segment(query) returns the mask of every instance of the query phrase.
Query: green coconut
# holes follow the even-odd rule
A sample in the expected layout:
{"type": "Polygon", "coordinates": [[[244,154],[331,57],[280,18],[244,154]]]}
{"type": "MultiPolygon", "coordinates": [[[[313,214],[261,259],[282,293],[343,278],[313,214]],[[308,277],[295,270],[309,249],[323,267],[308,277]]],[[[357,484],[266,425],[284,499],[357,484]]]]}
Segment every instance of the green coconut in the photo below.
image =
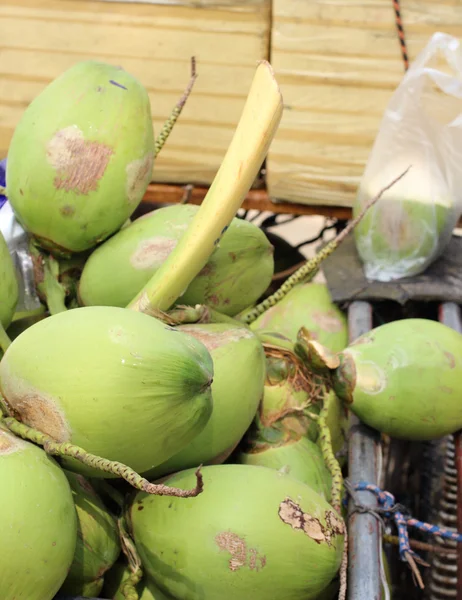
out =
{"type": "Polygon", "coordinates": [[[299,344],[295,345],[283,334],[257,329],[255,332],[261,340],[265,348],[267,366],[263,400],[260,404],[255,424],[259,428],[275,427],[284,431],[306,436],[320,446],[319,430],[316,422],[300,410],[306,408],[310,413],[319,414],[326,398],[328,402],[326,424],[330,431],[333,454],[337,454],[343,450],[349,425],[348,412],[343,403],[332,390],[328,390],[326,386],[327,381],[310,368],[310,363],[305,360],[305,354],[298,354],[299,344]]]}
{"type": "Polygon", "coordinates": [[[279,470],[306,484],[330,502],[331,494],[332,478],[325,464],[320,448],[307,438],[297,435],[290,431],[278,429],[274,427],[250,431],[241,450],[236,456],[236,462],[240,464],[261,466],[279,470]]]}
{"type": "Polygon", "coordinates": [[[180,452],[146,474],[147,479],[154,479],[175,471],[205,464],[224,462],[235,448],[251,424],[263,394],[263,388],[265,376],[265,355],[259,339],[246,327],[232,327],[226,324],[205,324],[199,325],[180,326],[177,330],[192,336],[204,344],[212,357],[214,368],[214,379],[212,384],[213,410],[211,418],[203,430],[186,446],[180,452]]]}
{"type": "MultiPolygon", "coordinates": [[[[382,325],[359,337],[339,355],[339,367],[332,369],[332,380],[337,396],[346,403],[351,411],[366,424],[390,436],[410,440],[431,440],[453,433],[462,427],[462,334],[436,321],[421,319],[404,319],[382,325]]],[[[318,353],[322,356],[322,348],[313,343],[318,353]]]]}
{"type": "MultiPolygon", "coordinates": [[[[226,464],[203,467],[204,491],[199,496],[186,500],[138,493],[129,511],[132,533],[146,573],[162,589],[178,600],[201,600],[205,598],[225,598],[229,600],[312,600],[333,580],[340,567],[344,543],[344,522],[322,496],[306,485],[287,475],[265,467],[226,464]]],[[[188,488],[195,481],[194,469],[178,473],[167,479],[168,484],[188,488]]]]}
{"type": "Polygon", "coordinates": [[[309,407],[310,412],[319,413],[321,406],[319,401],[322,397],[322,391],[301,363],[293,351],[293,346],[290,342],[291,351],[277,346],[265,346],[266,360],[266,375],[263,398],[259,407],[257,419],[259,427],[266,428],[277,426],[300,435],[306,435],[315,442],[318,436],[318,428],[314,421],[299,411],[305,407],[309,407]]]}
{"type": "Polygon", "coordinates": [[[67,479],[57,463],[38,447],[15,437],[0,427],[0,479],[1,483],[0,510],[2,524],[0,539],[0,597],[5,600],[52,600],[64,581],[73,558],[77,535],[77,518],[70,488],[67,479]]]}
{"type": "MultiPolygon", "coordinates": [[[[81,277],[79,291],[81,303],[85,305],[102,305],[127,306],[163,263],[174,248],[200,208],[192,205],[176,205],[156,210],[135,220],[130,226],[119,232],[93,252],[86,264],[81,277]]],[[[234,218],[205,266],[176,303],[190,305],[205,304],[224,314],[234,316],[257,300],[270,284],[274,269],[273,248],[263,232],[254,224],[238,218],[234,218]]]]}
{"type": "Polygon", "coordinates": [[[357,215],[372,198],[378,194],[381,189],[411,165],[410,170],[388,190],[384,192],[378,202],[372,206],[354,231],[356,247],[363,264],[366,277],[373,280],[386,281],[412,276],[423,272],[447,246],[458,217],[454,198],[450,197],[446,186],[435,180],[433,171],[417,156],[400,156],[387,164],[381,164],[377,174],[364,180],[361,185],[353,209],[353,216],[357,215]]]}
{"type": "MultiPolygon", "coordinates": [[[[138,472],[146,471],[163,462],[182,449],[204,428],[212,413],[211,383],[213,371],[212,359],[205,346],[191,336],[176,330],[145,314],[115,307],[84,307],[56,314],[32,326],[15,339],[0,362],[0,389],[9,412],[21,421],[61,442],[70,442],[106,459],[122,462],[138,472]]],[[[86,466],[74,459],[63,459],[64,468],[93,476],[107,477],[111,475],[86,466]]]]}
{"type": "Polygon", "coordinates": [[[105,573],[113,565],[120,553],[119,533],[115,519],[110,515],[104,504],[88,480],[81,475],[64,471],[71,488],[78,518],[78,532],[77,543],[72,564],[67,577],[61,589],[65,593],[72,596],[98,596],[103,586],[105,573]]]}
{"type": "Polygon", "coordinates": [[[150,181],[154,157],[154,138],[149,97],[141,83],[122,68],[95,61],[84,61],[74,65],[48,85],[32,102],[25,111],[15,130],[9,148],[6,172],[7,195],[18,220],[44,248],[64,254],[84,251],[94,246],[120,229],[139,204],[150,181]]]}
{"type": "Polygon", "coordinates": [[[10,325],[17,305],[19,294],[19,289],[14,266],[8,247],[1,232],[0,233],[0,326],[6,329],[10,325]]]}
{"type": "MultiPolygon", "coordinates": [[[[113,600],[126,600],[121,589],[122,583],[126,581],[130,573],[128,566],[125,563],[117,561],[105,577],[105,583],[103,589],[103,597],[113,600]]],[[[156,585],[145,576],[140,583],[136,586],[136,590],[139,596],[139,600],[174,600],[158,589],[156,585]]]]}
{"type": "Polygon", "coordinates": [[[348,345],[348,330],[346,318],[342,311],[333,303],[327,286],[322,283],[309,283],[296,285],[280,302],[270,308],[253,322],[250,326],[252,330],[261,329],[271,330],[287,336],[294,344],[297,339],[297,334],[301,327],[305,327],[313,339],[318,341],[326,347],[335,352],[342,350],[348,345]]]}

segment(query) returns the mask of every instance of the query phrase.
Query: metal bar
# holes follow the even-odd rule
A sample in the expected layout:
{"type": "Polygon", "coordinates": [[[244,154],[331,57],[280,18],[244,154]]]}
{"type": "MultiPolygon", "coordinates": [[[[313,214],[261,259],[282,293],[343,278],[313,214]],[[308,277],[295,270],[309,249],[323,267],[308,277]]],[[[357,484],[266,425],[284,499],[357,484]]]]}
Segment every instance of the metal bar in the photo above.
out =
{"type": "MultiPolygon", "coordinates": [[[[382,593],[380,563],[381,544],[380,525],[375,517],[366,513],[352,513],[353,507],[350,502],[348,520],[349,542],[348,581],[348,600],[382,600],[382,593]]],[[[357,418],[352,415],[349,437],[349,456],[348,460],[349,478],[352,482],[363,480],[373,483],[378,484],[380,434],[361,423],[357,418]]],[[[372,328],[372,307],[368,302],[356,301],[351,304],[348,311],[348,318],[350,342],[372,328]]],[[[373,508],[377,507],[377,502],[375,496],[369,492],[359,492],[357,498],[365,506],[373,508]]]]}
{"type": "MultiPolygon", "coordinates": [[[[457,531],[462,532],[462,430],[454,434],[455,448],[455,458],[457,473],[457,531]]],[[[440,305],[439,321],[462,334],[462,317],[460,307],[454,303],[448,302],[440,305]]],[[[456,600],[462,600],[462,544],[459,544],[457,551],[457,595],[456,600]]]]}
{"type": "MultiPolygon", "coordinates": [[[[458,486],[457,503],[457,528],[458,532],[462,532],[462,431],[460,431],[455,435],[456,462],[458,486]]],[[[462,544],[458,544],[457,572],[457,600],[462,600],[462,544]]]]}

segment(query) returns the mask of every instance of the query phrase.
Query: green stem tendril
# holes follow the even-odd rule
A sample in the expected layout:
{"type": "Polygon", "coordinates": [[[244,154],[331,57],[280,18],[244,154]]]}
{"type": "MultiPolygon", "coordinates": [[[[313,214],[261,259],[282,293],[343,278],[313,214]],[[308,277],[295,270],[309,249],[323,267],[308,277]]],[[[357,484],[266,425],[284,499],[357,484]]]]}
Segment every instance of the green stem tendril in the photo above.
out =
{"type": "Polygon", "coordinates": [[[191,77],[186,89],[174,108],[170,116],[163,126],[155,141],[155,158],[157,156],[165,144],[179,117],[193,88],[196,78],[197,78],[195,57],[191,57],[191,77]]]}
{"type": "MultiPolygon", "coordinates": [[[[308,413],[309,417],[318,422],[321,450],[326,465],[332,477],[331,500],[331,504],[336,511],[341,515],[341,502],[343,490],[343,479],[340,466],[333,452],[330,430],[327,424],[327,417],[332,396],[327,394],[325,396],[323,407],[318,415],[312,413],[308,413]]],[[[348,550],[348,537],[347,528],[345,528],[344,535],[344,543],[341,567],[339,572],[340,582],[340,587],[338,600],[345,600],[346,596],[347,588],[348,550]]]]}
{"type": "Polygon", "coordinates": [[[343,487],[343,479],[340,466],[333,452],[332,447],[331,435],[330,430],[327,424],[327,419],[330,403],[333,400],[331,395],[326,394],[322,408],[319,415],[309,412],[307,413],[309,417],[316,421],[318,425],[321,450],[325,463],[332,477],[331,504],[336,511],[341,515],[341,506],[343,487]]]}
{"type": "Polygon", "coordinates": [[[10,431],[22,438],[42,446],[48,454],[60,457],[68,457],[73,458],[90,467],[122,478],[135,488],[153,495],[172,496],[186,498],[198,496],[203,490],[203,478],[199,467],[196,471],[196,488],[189,490],[185,490],[160,484],[151,483],[129,467],[119,462],[108,460],[89,453],[77,446],[67,442],[59,443],[49,436],[25,425],[12,417],[4,417],[3,421],[10,431]]]}
{"type": "Polygon", "coordinates": [[[407,173],[410,167],[379,192],[364,208],[341,232],[312,258],[307,260],[298,270],[285,281],[277,291],[254,307],[236,317],[240,321],[250,324],[270,308],[274,306],[279,302],[298,284],[308,282],[312,280],[318,272],[324,260],[328,258],[338,247],[362,219],[368,210],[379,200],[382,195],[407,173]]]}
{"type": "Polygon", "coordinates": [[[5,353],[7,349],[10,345],[11,341],[3,326],[1,322],[0,323],[0,348],[3,353],[5,353]]]}
{"type": "Polygon", "coordinates": [[[48,308],[51,315],[66,311],[67,309],[65,302],[66,293],[64,288],[59,281],[59,269],[60,269],[58,261],[50,255],[44,257],[44,282],[43,280],[44,291],[48,308]]]}

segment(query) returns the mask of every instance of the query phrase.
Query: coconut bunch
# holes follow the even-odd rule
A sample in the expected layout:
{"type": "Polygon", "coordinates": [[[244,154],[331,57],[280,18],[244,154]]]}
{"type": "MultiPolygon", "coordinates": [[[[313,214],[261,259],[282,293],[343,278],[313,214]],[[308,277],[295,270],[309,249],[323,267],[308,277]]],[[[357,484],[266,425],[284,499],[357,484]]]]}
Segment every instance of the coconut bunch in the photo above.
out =
{"type": "MultiPolygon", "coordinates": [[[[127,599],[142,595],[178,598],[207,594],[240,598],[254,597],[256,573],[258,594],[313,599],[337,577],[344,546],[344,524],[336,509],[311,486],[272,469],[250,465],[224,464],[252,424],[264,394],[267,356],[259,336],[234,317],[247,306],[254,304],[269,285],[274,267],[271,245],[259,229],[234,217],[261,165],[282,113],[281,97],[268,64],[260,64],[241,121],[210,193],[199,210],[188,206],[162,210],[127,225],[127,221],[144,194],[159,145],[153,136],[148,95],[139,82],[121,69],[90,61],[76,65],[48,86],[28,107],[13,137],[7,163],[7,194],[18,220],[30,234],[37,290],[50,314],[33,315],[7,344],[0,366],[2,437],[0,468],[15,470],[15,488],[2,498],[3,520],[12,525],[2,560],[2,598],[52,599],[57,592],[100,595],[120,566],[124,567],[114,584],[127,599]],[[179,548],[173,530],[164,543],[142,537],[152,530],[136,517],[159,518],[171,529],[162,512],[173,515],[181,538],[208,544],[210,554],[199,571],[188,557],[193,545],[169,565],[179,548]],[[30,527],[21,530],[33,544],[28,554],[6,552],[18,543],[16,526],[27,507],[30,527]],[[217,503],[225,509],[214,520],[204,518],[217,503]],[[178,578],[174,573],[186,559],[192,569],[178,578]],[[103,501],[101,489],[117,500],[115,509],[103,501]],[[293,578],[311,563],[311,577],[293,578]],[[209,560],[221,568],[210,578],[209,560]],[[287,551],[294,542],[296,560],[289,560],[287,551]],[[146,497],[168,500],[151,506],[146,497]],[[253,535],[246,530],[263,516],[253,535]],[[131,497],[129,490],[135,488],[147,495],[131,497]],[[17,478],[18,468],[31,475],[17,478]],[[50,115],[49,105],[60,108],[50,115]]],[[[4,320],[7,327],[14,313],[13,295],[7,292],[12,301],[4,320]]]]}
{"type": "MultiPolygon", "coordinates": [[[[132,599],[314,600],[336,594],[347,536],[341,512],[342,473],[334,452],[343,448],[345,406],[386,433],[442,435],[462,425],[458,403],[446,400],[444,411],[430,404],[446,393],[460,398],[461,340],[433,325],[399,322],[398,330],[374,330],[371,338],[347,346],[344,317],[332,304],[325,289],[308,285],[324,257],[336,248],[354,224],[270,296],[259,302],[270,282],[274,266],[271,246],[259,228],[234,218],[260,168],[281,117],[282,100],[269,64],[259,64],[236,132],[214,182],[200,208],[184,206],[161,209],[131,223],[127,222],[144,195],[155,157],[181,111],[183,98],[155,140],[148,95],[142,85],[124,70],[93,61],[77,64],[47,87],[27,109],[13,137],[7,163],[7,194],[19,221],[30,234],[38,292],[48,311],[21,321],[12,341],[4,334],[0,364],[0,470],[8,484],[0,499],[6,531],[0,542],[0,597],[5,599],[52,600],[56,593],[107,595],[132,599]],[[419,367],[428,371],[415,388],[403,384],[410,413],[433,422],[415,426],[400,408],[401,429],[396,428],[396,406],[404,404],[400,380],[420,377],[419,367]],[[392,342],[398,340],[407,353],[398,355],[392,342]],[[389,400],[376,406],[383,390],[389,400]],[[291,302],[281,319],[277,310],[291,302]]],[[[2,325],[10,329],[16,302],[9,254],[2,251],[0,269],[9,285],[0,305],[2,325]]]]}

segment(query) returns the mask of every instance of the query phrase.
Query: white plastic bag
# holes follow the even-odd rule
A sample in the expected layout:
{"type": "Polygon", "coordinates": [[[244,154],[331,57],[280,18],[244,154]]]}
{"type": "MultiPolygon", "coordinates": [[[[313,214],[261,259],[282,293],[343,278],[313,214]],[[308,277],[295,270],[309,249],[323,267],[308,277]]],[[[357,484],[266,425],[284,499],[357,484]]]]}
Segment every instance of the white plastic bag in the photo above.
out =
{"type": "Polygon", "coordinates": [[[2,192],[5,185],[5,179],[6,161],[5,159],[0,162],[0,233],[5,240],[7,245],[15,267],[19,286],[19,296],[16,308],[16,312],[29,311],[39,308],[41,304],[35,289],[35,285],[32,258],[29,253],[29,236],[17,221],[10,204],[2,192]]]}
{"type": "Polygon", "coordinates": [[[462,51],[458,39],[436,32],[411,66],[393,95],[385,112],[362,178],[353,211],[354,215],[384,187],[411,166],[407,174],[383,195],[381,199],[370,209],[355,231],[356,247],[363,263],[365,276],[368,280],[391,281],[423,272],[445,250],[462,211],[462,51]]]}

